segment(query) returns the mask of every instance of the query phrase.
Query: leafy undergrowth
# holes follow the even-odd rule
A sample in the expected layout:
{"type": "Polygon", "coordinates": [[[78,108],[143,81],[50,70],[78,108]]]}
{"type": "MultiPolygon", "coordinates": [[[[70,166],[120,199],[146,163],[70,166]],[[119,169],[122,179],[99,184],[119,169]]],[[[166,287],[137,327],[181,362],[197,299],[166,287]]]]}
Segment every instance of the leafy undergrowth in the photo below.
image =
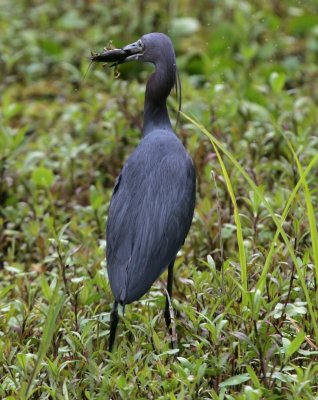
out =
{"type": "MultiPolygon", "coordinates": [[[[96,1],[58,2],[37,0],[15,2],[13,18],[11,2],[4,0],[1,5],[0,22],[0,93],[0,398],[6,399],[312,399],[318,394],[318,237],[317,233],[318,123],[318,9],[315,1],[201,1],[195,6],[190,2],[164,2],[120,1],[103,4],[96,1]],[[173,304],[178,347],[172,350],[163,315],[165,274],[142,300],[126,307],[125,316],[121,317],[115,351],[108,354],[107,347],[112,296],[105,271],[105,239],[104,230],[113,183],[125,160],[139,141],[142,124],[143,95],[149,67],[132,64],[121,67],[121,77],[115,81],[112,71],[95,66],[83,80],[91,50],[101,49],[112,39],[116,47],[134,41],[143,33],[156,30],[167,32],[174,40],[183,87],[183,113],[177,133],[187,147],[196,165],[198,186],[196,212],[189,236],[176,261],[173,304]]],[[[172,119],[176,118],[176,103],[172,95],[169,101],[172,119]]]]}

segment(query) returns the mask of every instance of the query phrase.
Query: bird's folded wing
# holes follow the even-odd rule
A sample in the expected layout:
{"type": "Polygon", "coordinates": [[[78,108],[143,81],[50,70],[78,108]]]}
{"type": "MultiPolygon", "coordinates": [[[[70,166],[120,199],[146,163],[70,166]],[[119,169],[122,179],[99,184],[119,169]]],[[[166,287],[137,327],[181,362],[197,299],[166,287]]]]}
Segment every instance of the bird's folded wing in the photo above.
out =
{"type": "Polygon", "coordinates": [[[175,256],[183,243],[190,226],[193,214],[194,198],[194,170],[191,160],[186,158],[175,159],[171,156],[162,157],[161,161],[153,170],[145,172],[139,167],[140,174],[136,170],[125,168],[110,205],[107,229],[107,245],[108,273],[113,292],[119,301],[131,302],[140,297],[146,292],[175,256]]]}

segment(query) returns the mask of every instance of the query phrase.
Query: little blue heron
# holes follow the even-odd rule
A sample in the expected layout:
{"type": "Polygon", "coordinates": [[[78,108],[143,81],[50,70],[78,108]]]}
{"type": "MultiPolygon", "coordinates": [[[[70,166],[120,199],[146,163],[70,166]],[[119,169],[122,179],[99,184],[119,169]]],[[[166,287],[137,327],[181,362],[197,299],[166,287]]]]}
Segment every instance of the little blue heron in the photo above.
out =
{"type": "Polygon", "coordinates": [[[109,343],[110,352],[114,343],[118,317],[118,303],[124,306],[142,297],[150,288],[156,279],[168,268],[167,293],[165,312],[165,319],[168,329],[171,323],[169,308],[169,299],[172,295],[173,267],[176,255],[184,242],[192,221],[195,203],[195,171],[193,162],[182,144],[173,131],[167,110],[166,100],[176,82],[176,60],[173,46],[169,37],[161,33],[151,33],[143,36],[138,41],[120,49],[105,49],[102,53],[92,54],[92,61],[114,62],[117,64],[135,60],[155,64],[155,71],[148,80],[145,93],[143,138],[138,146],[128,159],[116,180],[109,208],[106,234],[107,238],[106,258],[109,281],[115,299],[111,314],[111,321],[109,343]]]}

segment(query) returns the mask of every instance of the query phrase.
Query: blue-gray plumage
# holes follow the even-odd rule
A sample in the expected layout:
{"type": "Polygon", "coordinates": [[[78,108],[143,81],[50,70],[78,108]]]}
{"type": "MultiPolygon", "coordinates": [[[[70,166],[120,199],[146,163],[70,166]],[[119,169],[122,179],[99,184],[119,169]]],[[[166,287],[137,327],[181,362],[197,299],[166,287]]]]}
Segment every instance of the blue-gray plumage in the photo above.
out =
{"type": "MultiPolygon", "coordinates": [[[[118,303],[125,305],[137,300],[145,294],[160,275],[169,265],[168,282],[168,292],[170,296],[172,291],[173,265],[177,253],[183,244],[191,224],[195,202],[195,170],[191,159],[172,129],[166,106],[166,99],[176,82],[176,61],[172,43],[166,35],[159,33],[151,33],[145,35],[138,41],[121,49],[109,50],[94,56],[93,61],[108,61],[107,56],[112,62],[118,53],[118,63],[134,60],[153,63],[156,69],[147,82],[145,98],[143,137],[139,145],[128,159],[116,181],[109,209],[107,228],[107,267],[110,284],[115,300],[111,317],[111,328],[109,346],[110,351],[115,338],[115,333],[118,320],[117,309],[118,303]]],[[[167,298],[165,314],[167,325],[171,325],[167,298]]]]}

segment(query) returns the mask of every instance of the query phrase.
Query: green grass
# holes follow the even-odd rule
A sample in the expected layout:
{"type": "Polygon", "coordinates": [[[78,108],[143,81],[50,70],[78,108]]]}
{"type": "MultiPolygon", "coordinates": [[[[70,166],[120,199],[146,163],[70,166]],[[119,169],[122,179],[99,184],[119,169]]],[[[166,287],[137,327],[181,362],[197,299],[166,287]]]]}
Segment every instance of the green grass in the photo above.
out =
{"type": "MultiPolygon", "coordinates": [[[[318,120],[318,9],[315,1],[232,1],[168,2],[142,1],[96,2],[16,1],[13,13],[11,1],[1,2],[0,27],[0,399],[312,399],[318,397],[318,236],[317,232],[318,120]],[[173,300],[174,326],[178,341],[177,349],[172,349],[163,318],[166,273],[140,301],[126,307],[125,316],[121,317],[114,353],[107,352],[110,312],[113,300],[105,270],[105,225],[113,184],[125,160],[140,140],[145,83],[151,68],[131,63],[120,67],[120,78],[115,80],[112,71],[97,65],[83,78],[88,67],[90,50],[97,51],[112,41],[118,46],[132,42],[142,34],[156,30],[169,33],[175,45],[183,88],[183,112],[177,133],[194,159],[198,177],[196,210],[190,233],[176,260],[173,300]]],[[[170,95],[169,104],[172,120],[176,118],[176,101],[170,95]]]]}

